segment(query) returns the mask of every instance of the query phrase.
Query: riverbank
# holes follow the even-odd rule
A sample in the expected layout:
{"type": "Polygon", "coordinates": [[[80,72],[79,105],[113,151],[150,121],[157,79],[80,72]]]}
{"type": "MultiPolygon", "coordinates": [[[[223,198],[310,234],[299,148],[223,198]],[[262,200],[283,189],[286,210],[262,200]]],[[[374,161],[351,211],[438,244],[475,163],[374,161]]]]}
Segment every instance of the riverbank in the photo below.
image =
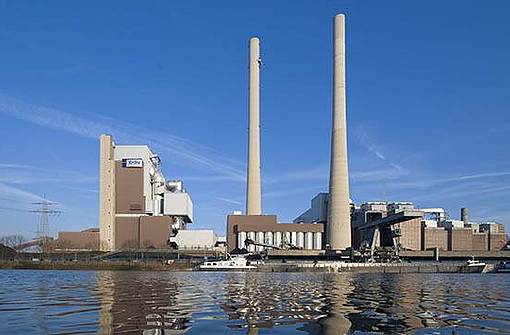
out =
{"type": "MultiPolygon", "coordinates": [[[[495,264],[487,264],[485,268],[475,269],[466,267],[465,263],[376,263],[321,262],[316,264],[308,262],[284,263],[269,262],[250,271],[261,272],[341,272],[366,273],[446,273],[495,272],[495,264]]],[[[2,261],[0,264],[0,269],[23,269],[46,270],[92,270],[117,271],[192,271],[196,264],[192,262],[186,261],[174,262],[167,264],[160,262],[126,262],[90,261],[86,262],[78,261],[63,261],[59,262],[41,261],[2,261]]]]}
{"type": "Polygon", "coordinates": [[[258,267],[256,271],[261,272],[344,272],[367,273],[469,273],[494,272],[496,268],[495,264],[489,264],[479,267],[469,267],[464,263],[437,263],[433,262],[401,263],[358,263],[336,262],[304,263],[299,263],[267,263],[258,267]]]}
{"type": "Polygon", "coordinates": [[[98,261],[84,262],[66,261],[62,262],[30,261],[2,261],[0,264],[0,269],[25,269],[48,270],[105,270],[128,271],[187,271],[192,269],[193,264],[186,262],[175,262],[171,264],[165,264],[157,262],[110,262],[98,261]]]}

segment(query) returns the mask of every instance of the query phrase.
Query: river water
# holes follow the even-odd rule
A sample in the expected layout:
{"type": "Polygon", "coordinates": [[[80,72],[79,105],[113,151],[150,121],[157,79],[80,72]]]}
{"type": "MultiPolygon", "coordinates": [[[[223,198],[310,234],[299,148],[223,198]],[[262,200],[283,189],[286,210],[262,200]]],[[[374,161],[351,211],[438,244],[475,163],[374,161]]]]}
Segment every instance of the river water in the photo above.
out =
{"type": "Polygon", "coordinates": [[[0,274],[0,334],[62,334],[66,333],[139,334],[388,334],[510,334],[510,276],[499,274],[406,274],[300,273],[235,273],[95,271],[54,271],[2,270],[0,274]]]}

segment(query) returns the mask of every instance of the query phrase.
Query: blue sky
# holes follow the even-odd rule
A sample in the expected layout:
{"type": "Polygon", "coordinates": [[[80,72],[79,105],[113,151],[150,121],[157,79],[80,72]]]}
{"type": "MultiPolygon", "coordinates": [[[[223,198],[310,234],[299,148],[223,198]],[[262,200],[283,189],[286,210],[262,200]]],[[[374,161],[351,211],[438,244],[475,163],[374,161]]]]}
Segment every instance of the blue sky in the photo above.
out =
{"type": "Polygon", "coordinates": [[[457,219],[460,207],[467,206],[473,220],[498,220],[510,227],[510,82],[509,3],[505,1],[259,1],[248,6],[240,1],[150,1],[68,2],[0,1],[0,128],[3,139],[0,150],[0,235],[20,232],[31,238],[36,230],[36,217],[27,211],[43,194],[59,204],[64,213],[52,221],[51,232],[97,226],[98,192],[98,134],[108,132],[121,144],[149,144],[161,157],[166,178],[183,179],[195,202],[195,228],[210,227],[223,234],[226,215],[234,210],[244,210],[248,91],[248,38],[259,35],[263,60],[261,93],[263,212],[278,214],[282,223],[291,220],[308,207],[310,199],[318,192],[327,190],[331,118],[332,18],[339,11],[347,14],[347,100],[349,160],[351,175],[351,196],[355,202],[374,200],[410,200],[423,207],[444,206],[452,217],[457,219]]]}

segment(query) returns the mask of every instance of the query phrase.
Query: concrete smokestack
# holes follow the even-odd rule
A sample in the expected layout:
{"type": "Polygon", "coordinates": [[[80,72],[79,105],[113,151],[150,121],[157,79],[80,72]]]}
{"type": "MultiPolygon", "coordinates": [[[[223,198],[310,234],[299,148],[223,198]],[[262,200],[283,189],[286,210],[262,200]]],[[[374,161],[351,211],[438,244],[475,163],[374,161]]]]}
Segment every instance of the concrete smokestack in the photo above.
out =
{"type": "Polygon", "coordinates": [[[261,65],[259,39],[253,36],[250,40],[250,63],[249,67],[250,71],[249,102],[249,132],[248,155],[247,183],[246,212],[247,215],[261,215],[261,188],[260,165],[260,63],[261,65]]]}
{"type": "Polygon", "coordinates": [[[461,221],[465,222],[464,223],[464,224],[468,224],[469,223],[468,220],[468,209],[466,208],[461,208],[461,221]]]}
{"type": "Polygon", "coordinates": [[[331,153],[329,189],[329,203],[326,241],[329,243],[331,249],[340,250],[351,247],[351,233],[348,168],[346,131],[346,104],[345,81],[345,15],[339,14],[334,17],[334,61],[333,84],[333,111],[331,153]]]}

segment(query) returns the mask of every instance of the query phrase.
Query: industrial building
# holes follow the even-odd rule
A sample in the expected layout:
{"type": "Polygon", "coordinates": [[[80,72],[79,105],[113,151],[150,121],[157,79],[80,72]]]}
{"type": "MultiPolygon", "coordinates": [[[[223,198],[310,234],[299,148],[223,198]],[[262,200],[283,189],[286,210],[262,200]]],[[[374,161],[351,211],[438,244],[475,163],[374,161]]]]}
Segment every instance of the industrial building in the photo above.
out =
{"type": "Polygon", "coordinates": [[[99,218],[99,229],[79,232],[59,232],[59,245],[66,249],[89,249],[93,243],[97,243],[100,250],[105,251],[145,248],[168,248],[178,231],[186,229],[188,224],[193,223],[193,203],[181,180],[166,180],[160,169],[160,158],[145,145],[120,145],[115,143],[111,135],[100,135],[99,218]]]}
{"type": "Polygon", "coordinates": [[[345,69],[345,17],[342,13],[334,17],[334,29],[333,43],[334,47],[333,68],[333,95],[330,174],[329,192],[328,196],[331,205],[327,207],[327,212],[321,211],[321,220],[312,223],[296,224],[277,223],[277,217],[273,215],[263,215],[261,201],[260,152],[260,44],[258,37],[250,38],[249,81],[249,114],[247,179],[246,198],[246,214],[236,213],[227,217],[227,247],[229,251],[244,247],[247,241],[253,242],[247,247],[253,251],[259,251],[266,248],[281,248],[314,249],[319,250],[325,248],[337,250],[344,250],[351,247],[349,184],[346,133],[345,69]]]}
{"type": "Polygon", "coordinates": [[[171,242],[175,242],[179,249],[192,249],[211,250],[216,247],[219,241],[219,238],[213,230],[180,230],[176,235],[176,236],[171,238],[171,242]]]}
{"type": "MultiPolygon", "coordinates": [[[[498,251],[505,248],[507,240],[503,225],[495,222],[481,223],[469,222],[466,208],[461,208],[461,220],[449,219],[446,211],[442,208],[416,208],[412,202],[394,202],[376,201],[363,203],[358,207],[351,203],[351,221],[353,248],[357,250],[373,245],[377,247],[397,247],[402,250],[416,251],[437,249],[447,251],[498,251]]],[[[324,222],[325,214],[328,210],[328,193],[320,193],[311,200],[311,207],[296,218],[294,223],[307,223],[324,222]]]]}
{"type": "Polygon", "coordinates": [[[166,180],[160,169],[160,158],[145,145],[116,145],[110,135],[101,135],[100,140],[100,243],[101,250],[115,250],[129,248],[154,247],[158,248],[165,247],[169,244],[169,240],[181,229],[186,229],[187,225],[193,221],[193,206],[191,198],[183,186],[183,182],[179,180],[166,180]]]}
{"type": "MultiPolygon", "coordinates": [[[[350,198],[347,141],[345,61],[345,15],[335,15],[333,26],[333,94],[329,180],[328,192],[320,193],[313,198],[310,207],[290,223],[278,223],[277,216],[263,213],[262,206],[260,143],[260,38],[252,37],[249,42],[249,112],[247,152],[246,206],[245,213],[237,212],[227,216],[226,241],[228,251],[245,248],[253,252],[271,249],[325,250],[330,254],[373,247],[391,247],[401,250],[417,251],[432,250],[468,251],[473,250],[487,251],[502,250],[508,241],[502,225],[494,223],[479,223],[469,222],[467,209],[462,209],[460,220],[450,219],[443,208],[416,208],[412,202],[366,202],[357,207],[350,198]]],[[[104,251],[145,248],[212,249],[220,243],[212,230],[187,231],[187,225],[193,222],[193,204],[181,181],[175,180],[167,181],[160,170],[160,158],[145,145],[117,145],[110,135],[100,135],[100,162],[99,229],[59,233],[59,242],[62,248],[87,249],[93,245],[104,251]]]]}
{"type": "Polygon", "coordinates": [[[89,250],[99,250],[99,228],[91,228],[77,232],[58,232],[57,245],[57,249],[89,250]]]}
{"type": "Polygon", "coordinates": [[[227,217],[227,240],[228,250],[231,251],[237,248],[242,249],[246,247],[250,252],[261,251],[267,248],[290,249],[319,250],[323,249],[323,243],[324,225],[320,223],[303,224],[283,223],[277,223],[277,219],[276,215],[244,215],[234,214],[227,217]],[[244,245],[247,239],[256,243],[244,245]]]}
{"type": "Polygon", "coordinates": [[[277,223],[276,215],[262,215],[260,202],[261,192],[260,186],[259,79],[260,63],[258,38],[251,38],[250,43],[250,84],[248,154],[248,167],[246,209],[246,216],[239,213],[227,216],[227,240],[228,250],[246,247],[251,251],[288,248],[293,249],[344,251],[349,249],[360,250],[364,248],[392,247],[398,250],[408,250],[417,251],[435,249],[441,250],[462,251],[476,250],[487,251],[501,250],[506,244],[506,236],[502,225],[469,223],[467,209],[462,208],[460,220],[450,220],[443,208],[416,208],[412,202],[365,202],[358,207],[349,199],[349,180],[346,137],[345,52],[345,18],[342,13],[334,17],[333,56],[333,108],[329,186],[328,192],[320,193],[313,198],[310,207],[289,224],[277,223]]]}

